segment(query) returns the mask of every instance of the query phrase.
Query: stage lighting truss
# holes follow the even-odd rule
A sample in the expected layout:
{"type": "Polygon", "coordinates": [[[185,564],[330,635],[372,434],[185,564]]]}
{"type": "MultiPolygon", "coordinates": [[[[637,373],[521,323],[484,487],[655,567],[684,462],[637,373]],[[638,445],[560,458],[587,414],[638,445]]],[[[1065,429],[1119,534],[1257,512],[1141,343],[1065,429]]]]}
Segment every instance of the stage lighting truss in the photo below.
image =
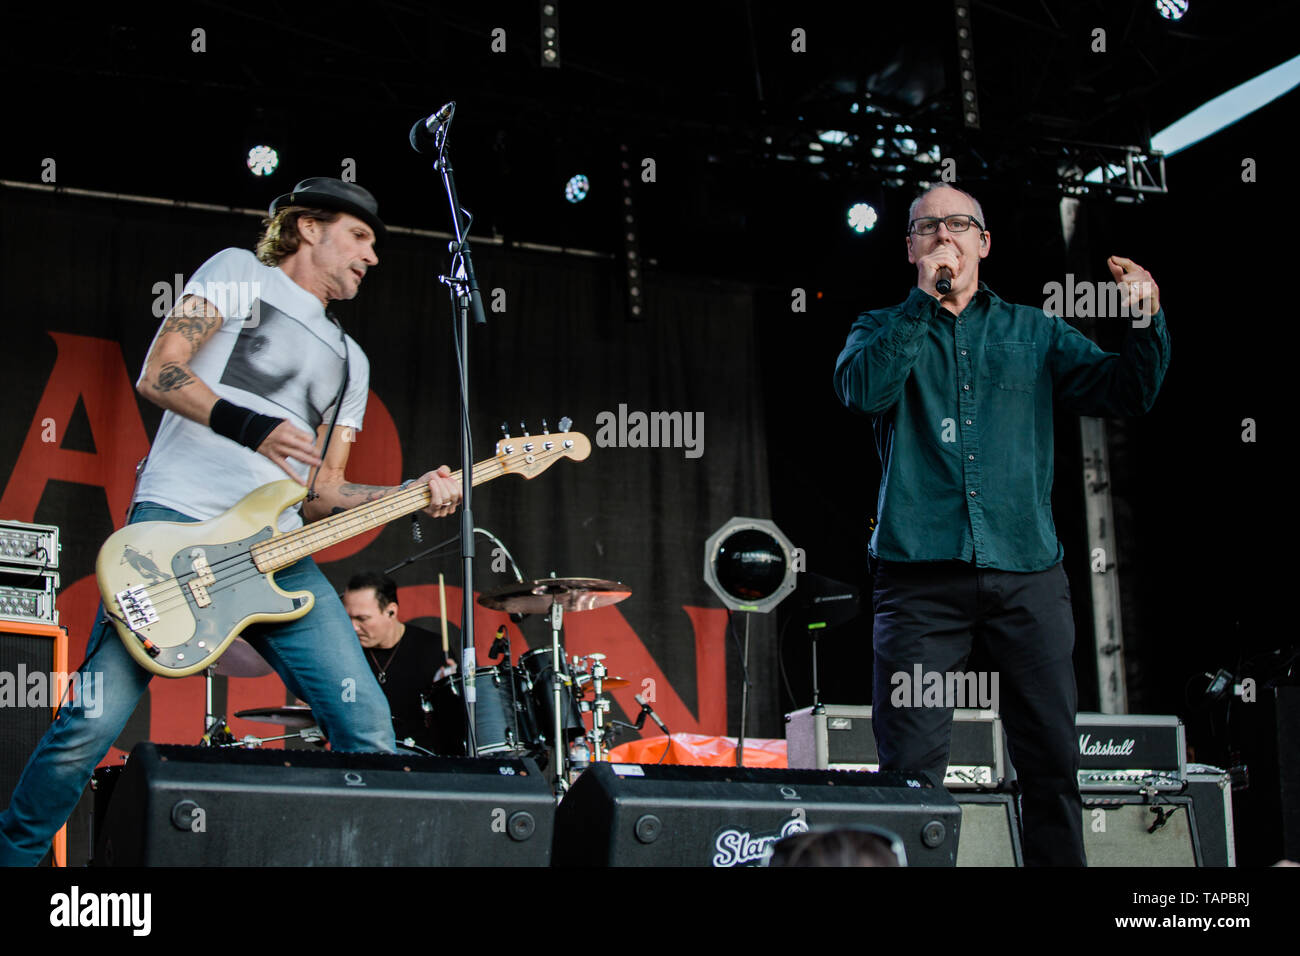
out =
{"type": "Polygon", "coordinates": [[[707,540],[704,555],[704,580],[727,607],[734,611],[769,613],[796,588],[795,548],[775,524],[767,519],[733,517],[707,540]]]}
{"type": "Polygon", "coordinates": [[[1057,162],[1058,185],[1066,196],[1081,197],[1095,192],[1121,202],[1142,202],[1149,195],[1167,194],[1168,190],[1165,173],[1165,154],[1157,150],[1143,150],[1138,147],[1056,142],[1055,146],[1064,154],[1057,162]]]}
{"type": "Polygon", "coordinates": [[[825,180],[846,178],[858,181],[866,180],[891,188],[915,187],[938,180],[942,159],[952,153],[942,140],[939,130],[873,102],[862,102],[855,98],[847,104],[837,103],[832,112],[843,113],[839,120],[830,120],[825,109],[819,109],[821,123],[804,116],[797,117],[798,126],[783,134],[769,129],[757,150],[765,159],[780,162],[803,162],[820,167],[816,175],[825,180]]]}

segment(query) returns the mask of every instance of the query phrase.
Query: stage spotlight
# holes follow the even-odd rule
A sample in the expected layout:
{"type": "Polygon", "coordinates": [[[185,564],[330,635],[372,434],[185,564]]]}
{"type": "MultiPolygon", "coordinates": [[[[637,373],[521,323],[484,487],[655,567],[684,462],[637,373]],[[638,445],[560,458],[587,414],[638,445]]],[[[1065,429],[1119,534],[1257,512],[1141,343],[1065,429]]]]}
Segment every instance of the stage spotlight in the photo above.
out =
{"type": "Polygon", "coordinates": [[[254,176],[270,176],[278,166],[278,154],[274,148],[264,145],[256,145],[249,150],[246,160],[247,167],[254,176]]]}
{"type": "Polygon", "coordinates": [[[582,201],[587,195],[589,191],[590,185],[588,177],[582,174],[576,174],[567,181],[565,188],[565,199],[571,203],[576,203],[582,201]]]}
{"type": "Polygon", "coordinates": [[[850,208],[848,214],[848,223],[853,230],[860,234],[864,233],[873,229],[878,219],[878,214],[872,206],[866,203],[857,203],[850,208]]]}
{"type": "Polygon", "coordinates": [[[1189,6],[1188,0],[1156,0],[1155,6],[1160,15],[1167,20],[1176,21],[1181,19],[1185,14],[1189,6]]]}
{"type": "Polygon", "coordinates": [[[1264,72],[1203,104],[1165,129],[1151,136],[1151,147],[1169,157],[1229,126],[1295,88],[1300,82],[1300,55],[1264,72]]]}
{"type": "Polygon", "coordinates": [[[770,612],[795,589],[794,547],[772,521],[734,516],[708,539],[705,549],[704,576],[706,582],[729,609],[760,613],[770,612]]]}

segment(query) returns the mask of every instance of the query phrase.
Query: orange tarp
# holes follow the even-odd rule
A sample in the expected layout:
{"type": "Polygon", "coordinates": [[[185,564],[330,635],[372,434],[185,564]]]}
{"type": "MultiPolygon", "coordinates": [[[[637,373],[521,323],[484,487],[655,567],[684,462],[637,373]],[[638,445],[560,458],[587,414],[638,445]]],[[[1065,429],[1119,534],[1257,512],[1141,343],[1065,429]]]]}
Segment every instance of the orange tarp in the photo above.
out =
{"type": "MultiPolygon", "coordinates": [[[[670,738],[661,736],[631,741],[613,748],[608,755],[609,762],[651,764],[659,762],[666,764],[724,766],[734,766],[737,738],[685,733],[676,733],[670,738]],[[666,745],[669,753],[663,757],[666,745]]],[[[786,740],[781,739],[745,738],[744,765],[748,767],[773,768],[787,768],[786,740]]]]}

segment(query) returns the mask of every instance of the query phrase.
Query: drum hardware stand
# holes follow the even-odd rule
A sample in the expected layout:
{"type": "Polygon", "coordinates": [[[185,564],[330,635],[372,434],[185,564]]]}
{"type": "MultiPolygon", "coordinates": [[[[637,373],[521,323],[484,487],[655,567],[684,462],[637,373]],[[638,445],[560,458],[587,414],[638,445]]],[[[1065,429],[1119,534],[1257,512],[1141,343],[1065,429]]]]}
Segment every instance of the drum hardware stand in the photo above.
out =
{"type": "Polygon", "coordinates": [[[812,713],[816,715],[822,715],[826,713],[825,706],[820,700],[818,670],[818,656],[817,649],[818,631],[810,625],[809,630],[811,642],[812,666],[811,674],[812,678],[812,684],[813,704],[812,713]]]}
{"type": "Polygon", "coordinates": [[[439,756],[432,751],[414,742],[413,738],[408,737],[396,742],[398,747],[416,752],[422,755],[433,757],[439,756]]]}
{"type": "MultiPolygon", "coordinates": [[[[552,633],[552,672],[553,730],[552,749],[554,757],[555,782],[557,801],[562,798],[568,788],[567,769],[568,758],[567,745],[563,727],[562,690],[562,682],[565,676],[562,667],[560,636],[563,613],[562,606],[558,599],[553,600],[548,615],[552,633]]],[[[551,576],[556,577],[553,571],[551,576]]]]}
{"type": "Polygon", "coordinates": [[[275,741],[301,738],[304,742],[315,743],[319,745],[324,743],[323,734],[318,727],[308,727],[294,733],[264,738],[250,735],[235,740],[232,735],[228,741],[215,744],[215,746],[224,748],[237,747],[251,749],[275,741]]]}
{"type": "Polygon", "coordinates": [[[209,747],[221,747],[230,746],[235,740],[228,726],[224,716],[216,717],[213,713],[213,697],[214,679],[216,664],[214,663],[205,669],[205,707],[204,730],[201,740],[201,745],[209,747]]]}
{"type": "Polygon", "coordinates": [[[742,653],[742,691],[739,735],[735,755],[735,763],[737,767],[743,766],[743,754],[746,730],[747,706],[749,685],[748,664],[748,658],[750,635],[750,613],[745,613],[745,634],[742,653]]]}
{"type": "Polygon", "coordinates": [[[591,671],[594,696],[591,705],[593,719],[592,742],[593,740],[592,758],[595,762],[605,760],[605,729],[604,716],[610,709],[610,702],[607,695],[603,693],[602,684],[608,672],[603,663],[606,655],[602,653],[593,653],[587,656],[592,662],[591,671]]]}

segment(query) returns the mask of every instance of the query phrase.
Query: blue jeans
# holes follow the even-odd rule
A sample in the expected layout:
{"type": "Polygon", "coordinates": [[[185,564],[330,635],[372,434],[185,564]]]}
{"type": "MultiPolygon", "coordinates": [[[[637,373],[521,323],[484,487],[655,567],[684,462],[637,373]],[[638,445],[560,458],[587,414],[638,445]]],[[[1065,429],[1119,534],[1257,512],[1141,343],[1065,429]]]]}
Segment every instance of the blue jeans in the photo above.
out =
{"type": "MultiPolygon", "coordinates": [[[[88,644],[80,682],[93,679],[96,692],[65,705],[30,757],[7,808],[0,816],[0,865],[37,865],[47,852],[53,836],[74,810],[92,773],[122,731],[153,676],[134,662],[100,606],[88,644]]],[[[293,622],[255,627],[242,634],[278,673],[290,691],[311,705],[313,714],[335,751],[395,752],[394,731],[387,702],[366,661],[350,621],[333,588],[311,558],[305,558],[276,574],[276,581],[287,591],[310,589],[317,599],[311,613],[293,622]]],[[[196,520],[164,506],[144,501],[134,506],[130,523],[159,520],[188,522],[196,520]]]]}

